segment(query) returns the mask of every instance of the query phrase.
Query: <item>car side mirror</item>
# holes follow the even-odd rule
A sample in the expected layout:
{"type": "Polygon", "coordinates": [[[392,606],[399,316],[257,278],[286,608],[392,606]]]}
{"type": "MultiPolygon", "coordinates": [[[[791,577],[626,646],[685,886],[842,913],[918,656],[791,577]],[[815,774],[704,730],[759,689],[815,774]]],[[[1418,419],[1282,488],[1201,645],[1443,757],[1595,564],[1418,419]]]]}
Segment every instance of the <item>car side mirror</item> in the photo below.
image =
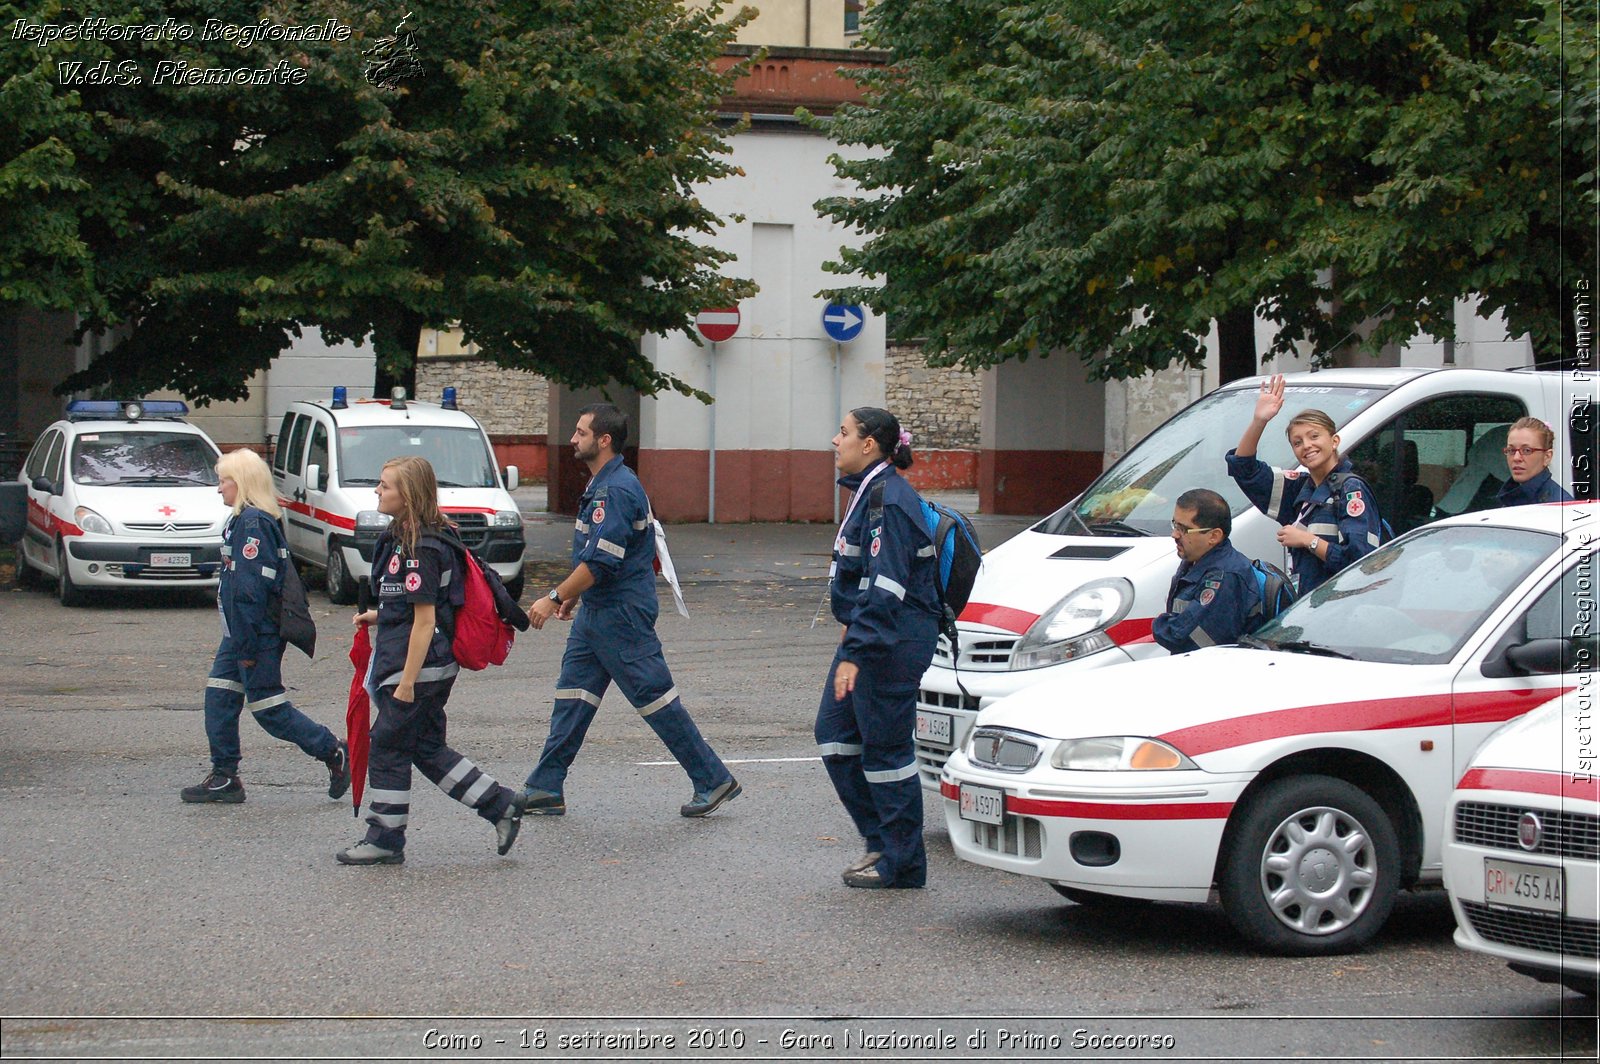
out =
{"type": "Polygon", "coordinates": [[[326,483],[323,477],[323,471],[320,465],[316,463],[312,463],[307,466],[304,479],[306,486],[314,490],[321,491],[326,490],[326,483]]]}
{"type": "Polygon", "coordinates": [[[43,476],[36,476],[32,482],[32,486],[35,490],[50,494],[60,494],[60,491],[54,482],[43,476]]]}
{"type": "Polygon", "coordinates": [[[509,465],[503,469],[503,477],[506,491],[516,491],[520,483],[519,470],[517,466],[513,465],[509,465]]]}
{"type": "Polygon", "coordinates": [[[1572,671],[1577,658],[1572,641],[1562,638],[1542,638],[1506,648],[1504,659],[1523,675],[1540,675],[1555,674],[1572,671]]]}

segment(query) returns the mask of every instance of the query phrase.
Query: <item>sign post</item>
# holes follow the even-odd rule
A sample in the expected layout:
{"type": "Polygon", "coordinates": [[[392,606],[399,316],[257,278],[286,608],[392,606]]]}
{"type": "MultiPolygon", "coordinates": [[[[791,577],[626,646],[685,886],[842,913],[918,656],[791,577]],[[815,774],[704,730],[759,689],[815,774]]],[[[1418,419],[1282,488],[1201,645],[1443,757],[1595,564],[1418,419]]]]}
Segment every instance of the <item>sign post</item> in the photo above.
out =
{"type": "MultiPolygon", "coordinates": [[[[841,345],[850,342],[858,336],[864,326],[865,316],[860,305],[846,305],[831,303],[825,305],[822,315],[822,324],[825,332],[834,342],[834,393],[837,421],[842,423],[842,356],[841,345]]],[[[836,486],[833,491],[833,516],[836,523],[840,520],[840,503],[839,492],[836,486]]]]}
{"type": "MultiPolygon", "coordinates": [[[[716,399],[716,356],[718,343],[731,338],[736,332],[740,322],[740,313],[738,305],[728,307],[703,309],[695,316],[695,328],[711,345],[710,361],[708,377],[708,392],[716,399]]],[[[714,401],[709,412],[708,467],[708,523],[716,524],[715,498],[716,492],[716,406],[714,401]]]]}

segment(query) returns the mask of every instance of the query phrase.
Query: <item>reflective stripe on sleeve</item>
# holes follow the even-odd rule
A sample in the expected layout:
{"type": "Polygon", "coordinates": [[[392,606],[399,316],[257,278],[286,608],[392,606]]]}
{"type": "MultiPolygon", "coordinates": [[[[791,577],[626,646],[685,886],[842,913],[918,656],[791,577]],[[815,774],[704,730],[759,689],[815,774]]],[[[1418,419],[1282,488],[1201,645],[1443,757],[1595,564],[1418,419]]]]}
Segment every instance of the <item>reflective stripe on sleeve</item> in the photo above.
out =
{"type": "Polygon", "coordinates": [[[1306,526],[1307,530],[1315,535],[1337,537],[1339,534],[1339,526],[1335,523],[1314,523],[1306,526]]]}
{"type": "Polygon", "coordinates": [[[859,557],[862,552],[862,548],[857,544],[844,543],[839,549],[839,554],[844,557],[859,557]]]}
{"type": "Polygon", "coordinates": [[[580,519],[575,522],[575,528],[578,532],[586,534],[590,531],[590,525],[586,522],[580,519]]]}
{"type": "Polygon", "coordinates": [[[899,600],[903,601],[906,593],[904,586],[882,574],[878,574],[875,579],[875,586],[882,588],[892,594],[899,600]]]}
{"type": "Polygon", "coordinates": [[[1367,541],[1370,547],[1377,548],[1381,543],[1381,538],[1378,533],[1368,532],[1366,536],[1367,541]]]}
{"type": "Polygon", "coordinates": [[[1268,516],[1279,520],[1286,482],[1283,470],[1276,467],[1271,467],[1274,478],[1266,512],[1268,516]]]}
{"type": "Polygon", "coordinates": [[[643,706],[637,707],[637,711],[643,718],[666,706],[679,697],[676,687],[674,686],[658,698],[643,706]]]}
{"type": "Polygon", "coordinates": [[[600,696],[582,688],[560,689],[555,691],[554,696],[556,700],[569,699],[582,701],[594,706],[599,707],[601,701],[600,696]]]}
{"type": "Polygon", "coordinates": [[[263,566],[261,569],[261,573],[264,578],[268,580],[275,580],[277,575],[277,570],[271,567],[263,566]]]}
{"type": "Polygon", "coordinates": [[[1173,602],[1171,611],[1175,614],[1180,614],[1187,610],[1193,604],[1193,600],[1185,599],[1177,599],[1173,602]]]}
{"type": "Polygon", "coordinates": [[[453,576],[453,570],[441,570],[439,581],[439,586],[441,589],[449,586],[453,576]]]}
{"type": "Polygon", "coordinates": [[[1216,645],[1215,641],[1206,633],[1202,627],[1196,627],[1190,634],[1191,640],[1199,647],[1210,647],[1216,645]]]}
{"type": "Polygon", "coordinates": [[[918,771],[916,763],[913,762],[905,766],[895,769],[872,771],[865,771],[864,776],[869,783],[891,783],[910,778],[915,777],[918,771]]]}
{"type": "Polygon", "coordinates": [[[641,531],[649,527],[649,523],[648,519],[631,522],[633,530],[641,531]]]}
{"type": "Polygon", "coordinates": [[[625,549],[621,546],[603,538],[596,542],[597,549],[612,555],[619,559],[625,558],[625,549]]]}
{"type": "Polygon", "coordinates": [[[821,756],[860,756],[865,748],[860,744],[854,744],[832,742],[817,744],[821,756]]]}

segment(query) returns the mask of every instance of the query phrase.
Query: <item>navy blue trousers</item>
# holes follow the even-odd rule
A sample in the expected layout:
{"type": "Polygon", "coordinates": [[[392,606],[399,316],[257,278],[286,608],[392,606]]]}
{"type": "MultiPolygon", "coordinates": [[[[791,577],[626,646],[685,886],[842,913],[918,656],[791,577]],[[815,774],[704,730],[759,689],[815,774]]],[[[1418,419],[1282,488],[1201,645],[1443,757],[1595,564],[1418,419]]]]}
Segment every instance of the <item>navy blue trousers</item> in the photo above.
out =
{"type": "Polygon", "coordinates": [[[309,718],[290,703],[281,679],[282,641],[269,649],[257,652],[252,665],[246,666],[232,639],[224,636],[217,651],[205,688],[204,707],[205,725],[214,771],[236,775],[241,756],[239,726],[240,713],[247,708],[262,728],[275,737],[294,744],[313,757],[324,760],[337,750],[338,741],[329,729],[309,718]]]}

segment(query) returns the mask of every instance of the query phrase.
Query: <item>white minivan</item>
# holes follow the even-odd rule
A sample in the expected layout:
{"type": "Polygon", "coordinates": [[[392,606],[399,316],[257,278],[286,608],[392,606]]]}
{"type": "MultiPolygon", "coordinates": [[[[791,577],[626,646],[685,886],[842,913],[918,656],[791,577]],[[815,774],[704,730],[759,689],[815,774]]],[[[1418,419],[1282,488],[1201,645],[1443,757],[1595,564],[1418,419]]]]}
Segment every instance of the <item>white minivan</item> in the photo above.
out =
{"type": "MultiPolygon", "coordinates": [[[[1224,458],[1251,418],[1262,377],[1232,382],[1185,408],[1147,436],[1070,503],[987,554],[969,603],[959,618],[957,653],[943,640],[920,686],[916,720],[918,766],[924,788],[937,791],[942,765],[964,743],[980,708],[1050,677],[1167,653],[1151,639],[1152,620],[1162,611],[1176,564],[1169,528],[1174,500],[1185,490],[1202,486],[1220,492],[1233,508],[1232,543],[1247,556],[1287,565],[1274,522],[1253,508],[1227,474],[1224,458]]],[[[1595,466],[1594,374],[1517,370],[1372,368],[1327,370],[1287,376],[1284,412],[1264,436],[1257,454],[1267,463],[1285,469],[1297,467],[1281,427],[1299,409],[1320,408],[1340,426],[1341,450],[1374,489],[1380,512],[1398,535],[1439,518],[1491,507],[1508,470],[1501,452],[1510,423],[1528,414],[1540,417],[1556,428],[1552,475],[1571,491],[1576,479],[1591,492],[1595,466]]]]}
{"type": "Polygon", "coordinates": [[[376,532],[356,529],[359,512],[377,509],[375,487],[384,463],[392,458],[413,455],[428,459],[439,483],[441,511],[458,527],[461,539],[498,573],[513,597],[522,594],[525,539],[521,515],[509,492],[519,484],[516,466],[498,470],[490,440],[479,422],[457,407],[454,388],[445,388],[441,404],[407,400],[402,393],[390,399],[347,401],[345,387],[335,387],[330,403],[299,401],[290,404],[281,422],[271,466],[291,552],[300,561],[325,569],[328,597],[337,605],[355,602],[359,583],[369,577],[376,532]]]}

